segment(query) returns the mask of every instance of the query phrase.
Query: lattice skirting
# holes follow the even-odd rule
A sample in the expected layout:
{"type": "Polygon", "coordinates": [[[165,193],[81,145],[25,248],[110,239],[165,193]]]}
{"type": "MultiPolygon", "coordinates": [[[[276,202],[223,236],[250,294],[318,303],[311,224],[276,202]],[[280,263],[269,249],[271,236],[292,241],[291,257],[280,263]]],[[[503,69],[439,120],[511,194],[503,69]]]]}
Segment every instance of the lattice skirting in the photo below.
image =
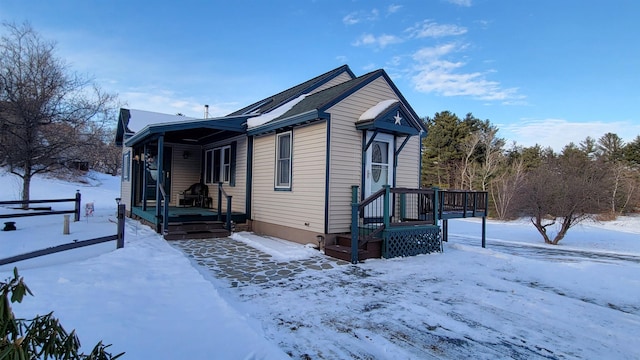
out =
{"type": "Polygon", "coordinates": [[[440,228],[437,226],[430,226],[428,227],[394,228],[385,230],[383,235],[384,239],[383,257],[388,258],[403,256],[412,256],[416,255],[442,251],[442,245],[440,233],[440,228]]]}

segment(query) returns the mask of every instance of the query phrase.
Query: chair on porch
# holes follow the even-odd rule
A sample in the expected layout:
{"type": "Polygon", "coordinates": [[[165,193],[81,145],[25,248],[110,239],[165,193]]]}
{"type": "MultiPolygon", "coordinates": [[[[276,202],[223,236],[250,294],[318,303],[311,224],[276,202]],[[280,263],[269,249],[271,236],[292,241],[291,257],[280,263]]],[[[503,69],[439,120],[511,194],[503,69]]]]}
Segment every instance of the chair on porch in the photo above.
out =
{"type": "Polygon", "coordinates": [[[181,200],[184,205],[194,206],[201,207],[210,207],[213,200],[209,197],[208,186],[202,183],[195,183],[181,193],[181,200]]]}

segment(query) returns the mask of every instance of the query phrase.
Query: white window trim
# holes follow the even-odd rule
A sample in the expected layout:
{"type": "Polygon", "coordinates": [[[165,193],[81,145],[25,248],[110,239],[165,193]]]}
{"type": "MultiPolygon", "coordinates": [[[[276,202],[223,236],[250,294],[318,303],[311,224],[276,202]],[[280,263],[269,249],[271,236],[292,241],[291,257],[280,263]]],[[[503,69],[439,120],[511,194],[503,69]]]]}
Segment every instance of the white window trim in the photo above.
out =
{"type": "Polygon", "coordinates": [[[222,180],[222,182],[226,184],[230,182],[231,176],[231,146],[229,145],[222,146],[213,148],[206,150],[205,155],[205,172],[209,173],[212,182],[206,182],[207,175],[205,178],[205,184],[218,184],[221,180],[221,179],[214,179],[214,169],[213,164],[215,164],[214,154],[216,150],[220,150],[220,163],[219,174],[222,180]],[[229,163],[225,164],[224,162],[225,158],[225,152],[228,153],[229,163]],[[225,165],[228,170],[228,179],[224,180],[225,170],[225,165]],[[212,164],[207,163],[206,160],[210,152],[212,164]]]}
{"type": "Polygon", "coordinates": [[[131,151],[126,151],[123,155],[123,167],[122,180],[125,181],[130,181],[131,167],[131,151]]]}
{"type": "Polygon", "coordinates": [[[286,132],[278,133],[276,136],[275,173],[274,185],[275,189],[291,189],[292,185],[292,159],[293,155],[292,140],[292,131],[288,131],[286,132]],[[280,159],[280,138],[284,136],[289,136],[289,141],[288,174],[288,183],[279,183],[280,176],[280,161],[285,159],[280,159]]]}

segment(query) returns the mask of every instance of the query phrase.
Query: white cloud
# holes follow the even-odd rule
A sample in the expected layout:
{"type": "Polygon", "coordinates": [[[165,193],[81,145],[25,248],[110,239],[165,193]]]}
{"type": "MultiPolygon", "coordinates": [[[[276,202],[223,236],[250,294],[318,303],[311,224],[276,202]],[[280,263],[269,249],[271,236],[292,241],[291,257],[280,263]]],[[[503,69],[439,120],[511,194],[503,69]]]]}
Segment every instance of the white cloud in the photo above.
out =
{"type": "Polygon", "coordinates": [[[395,13],[400,10],[403,6],[402,5],[392,4],[388,6],[387,11],[390,14],[395,13]]]}
{"type": "Polygon", "coordinates": [[[354,25],[363,22],[368,22],[377,20],[379,16],[379,12],[377,9],[373,9],[368,12],[360,11],[351,13],[343,17],[343,23],[346,25],[354,25]]]}
{"type": "Polygon", "coordinates": [[[403,42],[403,39],[393,35],[389,35],[385,34],[378,36],[377,37],[372,34],[364,34],[352,44],[355,46],[371,46],[379,48],[384,48],[391,44],[399,43],[403,42]]]}
{"type": "Polygon", "coordinates": [[[544,147],[550,146],[556,152],[561,151],[563,147],[571,142],[577,145],[588,136],[598,139],[604,134],[609,132],[618,134],[625,142],[633,141],[634,137],[640,132],[640,124],[630,121],[616,121],[610,122],[600,121],[580,122],[561,119],[548,118],[546,119],[522,119],[518,124],[498,124],[500,136],[510,140],[516,141],[518,145],[529,147],[538,144],[544,147]]]}
{"type": "MultiPolygon", "coordinates": [[[[204,104],[188,97],[182,97],[169,90],[153,89],[137,89],[119,94],[120,99],[127,103],[124,107],[135,109],[150,111],[168,114],[174,114],[181,113],[189,117],[200,118],[204,117],[204,104]]],[[[209,113],[210,117],[223,116],[237,109],[238,105],[234,103],[209,103],[209,113]]]]}
{"type": "Polygon", "coordinates": [[[459,51],[464,49],[464,45],[459,45],[452,43],[447,43],[449,44],[444,44],[433,47],[426,47],[421,49],[414,53],[413,57],[415,61],[422,62],[429,62],[434,61],[443,56],[451,53],[455,51],[459,51]]]}
{"type": "Polygon", "coordinates": [[[349,14],[344,17],[343,18],[343,23],[347,25],[352,25],[356,24],[360,22],[360,20],[356,15],[355,13],[351,13],[353,14],[349,14]]]}
{"type": "Polygon", "coordinates": [[[473,22],[477,24],[481,27],[479,28],[485,29],[489,28],[489,27],[492,22],[493,21],[485,20],[478,20],[473,22]]]}
{"type": "Polygon", "coordinates": [[[468,96],[487,101],[503,101],[504,105],[514,100],[521,100],[525,97],[518,94],[518,88],[503,89],[499,82],[487,79],[487,75],[493,71],[489,70],[482,72],[463,72],[466,62],[447,60],[455,53],[465,50],[467,46],[463,44],[449,43],[431,47],[426,47],[414,52],[413,59],[416,63],[413,70],[414,74],[412,78],[416,90],[428,93],[434,92],[444,96],[468,96]]]}
{"type": "Polygon", "coordinates": [[[436,38],[448,36],[456,36],[464,34],[467,32],[467,28],[451,24],[439,24],[430,20],[425,20],[421,23],[419,23],[412,27],[407,29],[406,32],[410,33],[410,37],[419,38],[436,38]]]}
{"type": "Polygon", "coordinates": [[[401,64],[402,58],[399,56],[395,56],[393,57],[386,63],[390,66],[398,66],[401,64]]]}
{"type": "Polygon", "coordinates": [[[468,7],[472,6],[472,0],[446,0],[446,1],[455,5],[461,6],[468,7]]]}
{"type": "Polygon", "coordinates": [[[363,69],[363,70],[368,72],[377,69],[377,66],[373,63],[369,63],[361,68],[363,69]]]}

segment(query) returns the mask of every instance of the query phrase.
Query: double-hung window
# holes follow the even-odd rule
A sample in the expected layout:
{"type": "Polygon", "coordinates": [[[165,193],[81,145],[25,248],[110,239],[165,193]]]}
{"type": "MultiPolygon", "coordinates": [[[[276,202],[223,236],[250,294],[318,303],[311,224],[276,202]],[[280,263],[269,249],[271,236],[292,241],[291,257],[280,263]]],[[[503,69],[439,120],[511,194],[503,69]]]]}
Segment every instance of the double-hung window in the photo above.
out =
{"type": "Polygon", "coordinates": [[[205,183],[211,184],[221,182],[228,183],[231,178],[231,146],[224,146],[217,148],[207,150],[205,156],[205,183]]]}
{"type": "Polygon", "coordinates": [[[291,189],[292,171],[292,133],[290,132],[280,133],[276,135],[276,163],[275,186],[276,189],[291,189]]]}

